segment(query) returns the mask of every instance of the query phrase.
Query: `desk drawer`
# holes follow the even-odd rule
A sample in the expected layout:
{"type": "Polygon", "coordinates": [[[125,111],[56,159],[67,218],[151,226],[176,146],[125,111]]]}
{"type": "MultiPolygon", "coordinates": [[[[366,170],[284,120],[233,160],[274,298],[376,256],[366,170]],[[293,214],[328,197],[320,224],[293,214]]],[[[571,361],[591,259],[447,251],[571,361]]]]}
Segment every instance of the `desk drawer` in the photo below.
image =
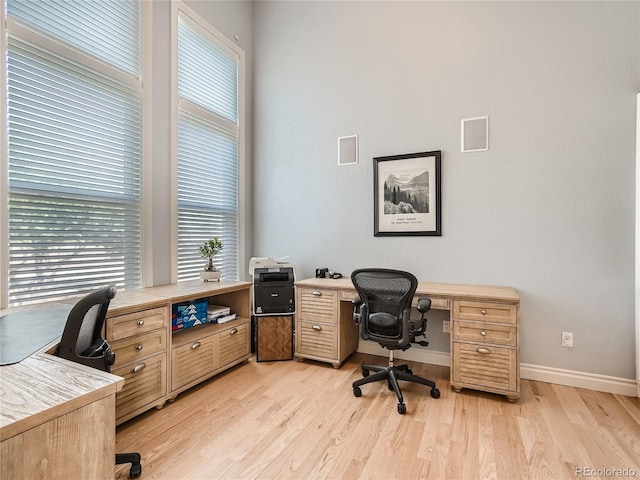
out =
{"type": "Polygon", "coordinates": [[[169,317],[168,307],[159,307],[123,315],[106,318],[106,341],[112,342],[143,333],[149,332],[167,326],[169,317]]]}
{"type": "Polygon", "coordinates": [[[217,334],[219,337],[219,364],[222,366],[232,363],[240,359],[247,359],[250,354],[250,343],[249,328],[246,323],[236,327],[232,327],[217,334]]]}
{"type": "Polygon", "coordinates": [[[453,324],[453,340],[474,342],[515,347],[517,344],[517,330],[515,326],[511,326],[500,324],[496,324],[485,322],[473,322],[461,320],[456,320],[453,324]]]}
{"type": "Polygon", "coordinates": [[[353,289],[348,289],[350,290],[340,290],[339,293],[339,300],[342,301],[350,302],[357,296],[357,292],[353,289]]]}
{"type": "Polygon", "coordinates": [[[112,342],[110,346],[116,357],[116,362],[112,368],[117,368],[127,363],[137,361],[147,356],[160,352],[166,352],[167,344],[167,336],[166,329],[160,329],[152,332],[123,339],[118,341],[112,342]]]}
{"type": "Polygon", "coordinates": [[[503,347],[486,346],[453,342],[453,354],[452,383],[461,384],[469,387],[482,389],[482,387],[516,392],[517,388],[517,375],[515,369],[517,353],[515,349],[503,347]]]}
{"type": "Polygon", "coordinates": [[[517,318],[517,306],[514,304],[509,304],[469,301],[464,301],[460,300],[454,302],[453,314],[454,318],[466,320],[484,321],[504,323],[516,324],[517,318]]]}
{"type": "Polygon", "coordinates": [[[296,333],[296,351],[301,354],[333,361],[337,358],[337,329],[334,325],[309,322],[297,322],[298,329],[296,333]]]}
{"type": "Polygon", "coordinates": [[[129,413],[138,408],[154,402],[165,395],[167,391],[166,386],[167,371],[166,358],[165,352],[147,358],[142,361],[133,363],[123,367],[112,369],[111,373],[124,378],[125,382],[123,388],[116,396],[116,417],[119,418],[129,413]]]}
{"type": "Polygon", "coordinates": [[[200,377],[208,374],[218,368],[218,363],[215,359],[214,355],[218,348],[218,335],[211,335],[172,349],[172,381],[171,386],[172,390],[179,388],[200,377]]]}
{"type": "Polygon", "coordinates": [[[299,319],[308,321],[337,324],[337,309],[338,295],[336,290],[318,289],[298,288],[298,310],[297,315],[299,319]]]}

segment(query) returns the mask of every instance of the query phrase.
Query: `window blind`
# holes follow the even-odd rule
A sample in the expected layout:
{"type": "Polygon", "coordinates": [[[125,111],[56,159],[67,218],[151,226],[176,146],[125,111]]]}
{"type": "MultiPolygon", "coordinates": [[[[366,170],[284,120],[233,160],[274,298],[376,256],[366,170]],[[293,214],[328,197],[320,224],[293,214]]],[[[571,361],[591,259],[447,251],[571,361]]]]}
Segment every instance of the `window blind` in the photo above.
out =
{"type": "Polygon", "coordinates": [[[138,2],[130,0],[107,1],[49,0],[7,0],[7,15],[41,32],[135,75],[139,74],[140,68],[139,53],[140,45],[140,12],[138,2]]]}
{"type": "MultiPolygon", "coordinates": [[[[91,8],[78,8],[59,31],[39,21],[51,8],[75,6],[78,2],[15,2],[10,0],[7,5],[7,13],[30,25],[31,29],[48,29],[47,35],[21,37],[25,29],[9,27],[6,57],[7,78],[8,226],[8,289],[10,305],[50,300],[73,294],[84,293],[109,283],[121,288],[139,287],[141,282],[141,93],[139,78],[139,23],[137,2],[79,2],[88,4],[99,3],[102,8],[115,7],[111,12],[98,12],[91,8]],[[103,37],[109,37],[115,45],[122,43],[122,58],[113,50],[114,57],[101,70],[86,66],[77,60],[76,48],[69,49],[68,37],[88,29],[88,24],[103,37]],[[109,74],[114,66],[136,72],[127,82],[112,78],[109,74]],[[128,35],[110,35],[109,27],[98,20],[106,15],[120,28],[128,29],[128,35]],[[124,3],[136,20],[118,23],[124,3]],[[58,53],[66,50],[71,53],[67,56],[58,53]],[[128,58],[135,49],[135,59],[128,58]],[[63,37],[54,40],[51,35],[63,37]]],[[[99,56],[93,45],[87,44],[85,53],[99,56]]]]}
{"type": "Polygon", "coordinates": [[[205,263],[198,251],[198,246],[208,239],[217,236],[222,240],[224,248],[214,259],[215,267],[221,271],[223,278],[238,279],[239,153],[238,93],[239,57],[222,45],[212,36],[198,28],[180,15],[178,25],[178,70],[177,181],[178,225],[177,281],[197,278],[205,263]]]}

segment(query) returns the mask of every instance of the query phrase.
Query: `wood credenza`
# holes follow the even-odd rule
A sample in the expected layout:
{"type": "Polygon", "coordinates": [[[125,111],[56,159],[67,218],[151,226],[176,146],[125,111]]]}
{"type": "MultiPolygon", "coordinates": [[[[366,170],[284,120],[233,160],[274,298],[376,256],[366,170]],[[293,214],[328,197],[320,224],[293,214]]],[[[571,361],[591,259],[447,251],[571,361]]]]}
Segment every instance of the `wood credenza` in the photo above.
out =
{"type": "MultiPolygon", "coordinates": [[[[431,309],[450,311],[450,384],[457,393],[466,388],[502,394],[510,401],[516,401],[520,396],[520,297],[513,287],[450,284],[419,282],[414,299],[414,307],[419,297],[428,297],[432,300],[431,309]]],[[[350,279],[320,279],[312,278],[296,282],[297,294],[296,335],[296,356],[301,359],[307,358],[330,363],[337,368],[358,346],[358,331],[353,319],[353,309],[351,301],[357,294],[350,279]]]]}
{"type": "Polygon", "coordinates": [[[124,388],[116,395],[116,424],[121,423],[151,408],[160,408],[168,401],[173,401],[180,393],[217,374],[249,359],[250,355],[250,291],[251,283],[231,281],[209,282],[195,280],[176,284],[119,292],[110,304],[105,327],[106,338],[117,357],[111,372],[125,379],[124,388]],[[229,306],[237,316],[235,320],[222,324],[205,324],[173,332],[171,328],[172,305],[185,302],[192,302],[199,299],[207,299],[210,304],[229,306]]]}

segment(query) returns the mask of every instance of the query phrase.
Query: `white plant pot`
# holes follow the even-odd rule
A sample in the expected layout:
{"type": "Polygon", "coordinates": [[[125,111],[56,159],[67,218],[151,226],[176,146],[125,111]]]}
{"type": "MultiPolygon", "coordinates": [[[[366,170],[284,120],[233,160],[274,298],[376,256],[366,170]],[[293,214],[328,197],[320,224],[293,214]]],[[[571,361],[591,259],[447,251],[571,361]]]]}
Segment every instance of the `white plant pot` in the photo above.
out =
{"type": "Polygon", "coordinates": [[[201,280],[206,281],[219,281],[221,276],[221,272],[219,271],[201,271],[200,276],[201,280]]]}

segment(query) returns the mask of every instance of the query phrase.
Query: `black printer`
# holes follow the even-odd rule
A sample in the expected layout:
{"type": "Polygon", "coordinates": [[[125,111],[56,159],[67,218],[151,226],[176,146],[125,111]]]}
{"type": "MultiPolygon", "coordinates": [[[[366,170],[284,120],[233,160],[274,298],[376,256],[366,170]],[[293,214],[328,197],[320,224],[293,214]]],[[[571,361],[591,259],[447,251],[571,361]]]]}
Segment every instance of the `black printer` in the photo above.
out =
{"type": "Polygon", "coordinates": [[[289,314],[295,313],[294,267],[290,266],[271,266],[256,268],[253,271],[253,312],[255,316],[262,315],[289,314]]]}

